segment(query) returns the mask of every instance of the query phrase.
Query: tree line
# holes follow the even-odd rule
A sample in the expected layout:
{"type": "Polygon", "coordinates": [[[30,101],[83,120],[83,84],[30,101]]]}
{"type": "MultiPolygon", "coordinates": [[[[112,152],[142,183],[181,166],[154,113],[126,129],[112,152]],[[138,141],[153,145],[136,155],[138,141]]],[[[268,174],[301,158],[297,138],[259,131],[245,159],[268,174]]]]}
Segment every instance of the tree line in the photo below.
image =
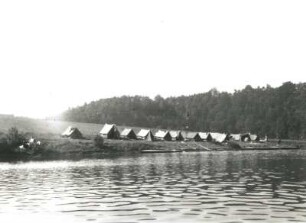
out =
{"type": "Polygon", "coordinates": [[[248,84],[243,90],[237,90],[233,93],[219,92],[216,88],[204,93],[185,96],[163,98],[158,95],[153,99],[141,96],[126,96],[103,99],[89,103],[86,103],[82,106],[69,109],[62,114],[62,120],[95,123],[116,123],[117,125],[172,129],[176,129],[197,131],[220,132],[238,133],[249,132],[256,133],[262,136],[266,135],[271,138],[279,138],[302,139],[306,139],[306,83],[300,83],[296,84],[289,82],[285,82],[279,87],[273,88],[270,86],[254,88],[248,84]]]}

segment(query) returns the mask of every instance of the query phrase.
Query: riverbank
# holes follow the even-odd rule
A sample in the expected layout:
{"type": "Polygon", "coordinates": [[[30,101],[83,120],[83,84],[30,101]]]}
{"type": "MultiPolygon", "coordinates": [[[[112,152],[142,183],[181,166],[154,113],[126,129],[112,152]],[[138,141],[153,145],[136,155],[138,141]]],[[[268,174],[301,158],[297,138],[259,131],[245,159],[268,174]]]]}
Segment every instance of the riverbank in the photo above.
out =
{"type": "MultiPolygon", "coordinates": [[[[277,140],[273,140],[263,143],[249,143],[237,142],[223,143],[201,142],[176,142],[158,141],[152,142],[137,140],[104,140],[103,146],[100,148],[95,144],[94,139],[96,135],[101,129],[103,125],[88,123],[77,123],[57,121],[39,120],[16,117],[10,118],[0,118],[0,134],[4,137],[11,127],[15,127],[28,139],[33,137],[41,142],[38,150],[27,152],[29,151],[19,152],[6,150],[0,147],[0,161],[17,160],[36,160],[71,159],[100,158],[115,156],[130,155],[146,153],[169,152],[211,151],[240,150],[294,149],[299,148],[306,149],[306,141],[292,140],[283,140],[279,145],[277,140]],[[69,125],[79,128],[86,139],[73,139],[61,138],[60,135],[69,125]]],[[[139,127],[134,129],[140,130],[139,127]]]]}
{"type": "Polygon", "coordinates": [[[291,149],[303,148],[293,143],[288,143],[278,144],[274,142],[258,143],[229,142],[227,143],[199,142],[189,141],[190,142],[157,141],[153,142],[138,140],[110,140],[108,139],[104,140],[103,146],[100,148],[96,146],[94,140],[90,138],[84,139],[76,139],[62,138],[58,136],[45,135],[38,138],[42,142],[40,147],[34,152],[19,152],[0,154],[0,161],[21,160],[47,160],[70,159],[99,158],[147,153],[164,153],[181,152],[204,151],[232,151],[255,150],[268,150],[291,149]]]}

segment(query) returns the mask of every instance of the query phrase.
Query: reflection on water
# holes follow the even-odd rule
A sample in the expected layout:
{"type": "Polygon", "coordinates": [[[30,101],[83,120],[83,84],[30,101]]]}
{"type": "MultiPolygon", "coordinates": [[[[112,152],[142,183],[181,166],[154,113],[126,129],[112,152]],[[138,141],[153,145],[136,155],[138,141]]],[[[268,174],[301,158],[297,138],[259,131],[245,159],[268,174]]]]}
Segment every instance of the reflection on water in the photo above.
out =
{"type": "Polygon", "coordinates": [[[0,219],[4,219],[28,222],[82,222],[86,221],[95,222],[243,222],[306,222],[306,151],[247,151],[243,152],[224,152],[165,154],[148,154],[137,157],[126,157],[114,159],[88,160],[74,162],[70,161],[40,162],[35,162],[11,164],[5,163],[0,164],[0,219]]]}

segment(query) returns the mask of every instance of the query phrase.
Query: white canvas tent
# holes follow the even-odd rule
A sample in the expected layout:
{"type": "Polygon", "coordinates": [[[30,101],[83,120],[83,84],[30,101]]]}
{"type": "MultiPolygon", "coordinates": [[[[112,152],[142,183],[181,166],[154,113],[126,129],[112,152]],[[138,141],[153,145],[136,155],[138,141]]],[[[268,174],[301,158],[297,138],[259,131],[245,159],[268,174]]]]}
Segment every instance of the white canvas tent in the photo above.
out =
{"type": "Polygon", "coordinates": [[[240,141],[241,139],[241,135],[239,134],[230,134],[231,139],[235,141],[240,141]]]}
{"type": "Polygon", "coordinates": [[[133,130],[133,129],[126,128],[121,132],[120,137],[120,138],[125,139],[136,139],[136,135],[134,131],[133,130]]]}
{"type": "Polygon", "coordinates": [[[138,132],[137,137],[137,139],[150,141],[154,141],[154,137],[151,131],[151,130],[146,129],[142,129],[138,132]]]}
{"type": "Polygon", "coordinates": [[[203,132],[199,132],[199,137],[200,135],[201,140],[206,141],[211,141],[212,139],[212,138],[210,134],[210,133],[203,132]]]}
{"type": "Polygon", "coordinates": [[[155,134],[154,136],[156,138],[154,139],[166,141],[171,141],[171,136],[169,132],[170,131],[166,131],[158,130],[155,134]]]}
{"type": "Polygon", "coordinates": [[[256,134],[250,134],[250,137],[251,141],[259,141],[260,139],[258,135],[256,134]]]}
{"type": "Polygon", "coordinates": [[[235,141],[240,141],[244,142],[251,141],[250,135],[249,133],[246,133],[242,134],[230,134],[230,139],[231,139],[235,141]]]}
{"type": "Polygon", "coordinates": [[[172,139],[172,141],[181,141],[185,139],[183,137],[181,131],[170,131],[170,135],[172,139]]]}
{"type": "Polygon", "coordinates": [[[216,142],[222,143],[228,140],[229,139],[229,135],[224,133],[210,133],[212,137],[212,140],[216,142]]]}
{"type": "Polygon", "coordinates": [[[198,132],[188,132],[186,133],[185,134],[185,140],[190,141],[201,141],[201,139],[198,132]]]}
{"type": "Polygon", "coordinates": [[[100,134],[103,138],[108,139],[118,139],[120,136],[120,134],[115,124],[105,124],[100,132],[100,134]]]}
{"type": "Polygon", "coordinates": [[[82,134],[79,130],[78,128],[69,126],[61,135],[63,137],[65,137],[75,139],[81,139],[83,138],[82,134]]]}

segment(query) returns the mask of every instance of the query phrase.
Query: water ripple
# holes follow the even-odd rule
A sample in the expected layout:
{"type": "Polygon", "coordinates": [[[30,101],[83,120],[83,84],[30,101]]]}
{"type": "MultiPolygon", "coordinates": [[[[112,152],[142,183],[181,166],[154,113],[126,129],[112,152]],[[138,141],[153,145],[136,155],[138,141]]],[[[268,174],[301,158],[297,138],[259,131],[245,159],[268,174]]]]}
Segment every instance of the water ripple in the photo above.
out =
{"type": "Polygon", "coordinates": [[[34,216],[66,216],[68,222],[84,221],[95,222],[168,222],[172,221],[183,222],[221,222],[225,223],[258,222],[306,222],[306,176],[305,172],[306,156],[306,151],[262,151],[258,152],[251,151],[247,152],[222,152],[200,153],[170,154],[152,154],[136,157],[126,157],[109,160],[87,160],[75,162],[67,161],[7,164],[0,164],[0,219],[13,213],[26,213],[33,217],[33,222],[41,222],[45,218],[35,218],[34,216]]]}

